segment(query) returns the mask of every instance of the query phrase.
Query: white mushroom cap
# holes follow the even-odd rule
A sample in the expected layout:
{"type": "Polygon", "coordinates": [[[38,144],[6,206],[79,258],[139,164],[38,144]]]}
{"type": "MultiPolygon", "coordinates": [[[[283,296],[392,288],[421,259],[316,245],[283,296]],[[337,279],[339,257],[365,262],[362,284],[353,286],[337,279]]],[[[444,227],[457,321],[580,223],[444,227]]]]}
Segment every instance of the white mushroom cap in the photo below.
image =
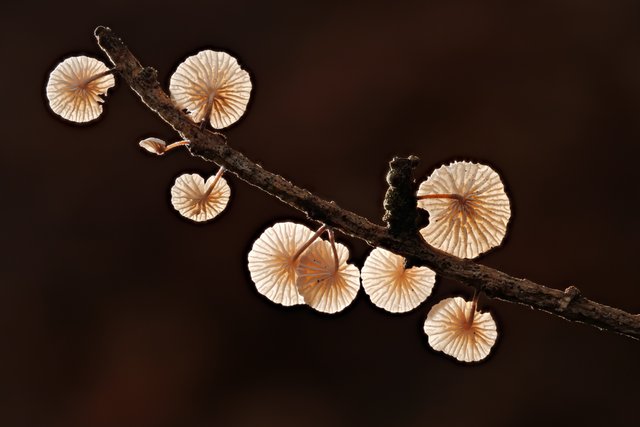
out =
{"type": "Polygon", "coordinates": [[[213,128],[220,129],[230,126],[242,116],[248,103],[252,86],[249,75],[246,71],[242,69],[235,58],[224,52],[206,50],[188,58],[180,64],[170,80],[170,92],[172,98],[179,108],[187,110],[196,124],[208,118],[213,128]],[[212,108],[209,117],[205,117],[209,104],[212,108]]]}
{"type": "Polygon", "coordinates": [[[210,177],[206,182],[199,174],[183,174],[176,179],[175,183],[171,189],[171,202],[175,209],[183,216],[197,222],[202,222],[212,219],[224,210],[229,200],[230,194],[230,189],[225,179],[220,177],[211,191],[207,194],[209,188],[215,179],[215,176],[210,177]]]}
{"type": "Polygon", "coordinates": [[[510,204],[499,175],[488,166],[469,162],[455,162],[436,169],[430,177],[419,185],[418,197],[426,195],[451,194],[459,196],[459,198],[430,198],[418,200],[418,207],[426,209],[430,216],[428,226],[419,231],[430,245],[461,258],[474,258],[501,243],[506,233],[507,224],[511,215],[510,204]]]}
{"type": "Polygon", "coordinates": [[[158,138],[153,137],[149,137],[139,142],[139,146],[149,152],[158,155],[163,155],[166,149],[166,142],[158,138]]]}
{"type": "Polygon", "coordinates": [[[109,70],[107,66],[99,60],[85,56],[69,57],[58,65],[50,74],[46,89],[46,93],[52,111],[65,119],[79,123],[91,121],[99,117],[103,110],[102,104],[103,100],[99,95],[106,95],[109,88],[115,85],[114,75],[109,74],[96,78],[94,77],[109,70]]]}
{"type": "Polygon", "coordinates": [[[278,223],[271,227],[266,229],[254,243],[248,257],[248,266],[252,280],[256,285],[258,292],[274,302],[286,306],[290,306],[298,304],[304,304],[304,298],[298,294],[296,286],[296,271],[300,258],[292,259],[297,252],[312,236],[313,232],[306,226],[290,222],[278,223]]]}
{"type": "Polygon", "coordinates": [[[336,243],[336,249],[338,257],[338,269],[335,271],[335,262],[331,244],[324,240],[318,240],[311,245],[301,256],[296,272],[297,276],[296,284],[298,291],[303,297],[306,304],[319,311],[327,313],[336,313],[347,307],[356,297],[360,284],[360,273],[358,268],[351,264],[347,264],[349,253],[348,249],[340,243],[336,243]]]}
{"type": "Polygon", "coordinates": [[[490,313],[481,313],[474,310],[473,320],[470,324],[468,320],[473,309],[473,302],[467,301],[460,297],[456,297],[443,300],[432,307],[424,324],[424,331],[428,336],[429,345],[435,350],[442,352],[464,362],[473,362],[482,360],[488,355],[497,338],[497,331],[495,322],[490,313]]]}
{"type": "Polygon", "coordinates": [[[381,308],[390,312],[399,313],[410,311],[425,301],[432,291],[435,281],[436,273],[426,267],[413,267],[405,270],[405,258],[381,248],[376,248],[370,254],[365,261],[361,274],[363,288],[370,297],[372,303],[381,308]]]}

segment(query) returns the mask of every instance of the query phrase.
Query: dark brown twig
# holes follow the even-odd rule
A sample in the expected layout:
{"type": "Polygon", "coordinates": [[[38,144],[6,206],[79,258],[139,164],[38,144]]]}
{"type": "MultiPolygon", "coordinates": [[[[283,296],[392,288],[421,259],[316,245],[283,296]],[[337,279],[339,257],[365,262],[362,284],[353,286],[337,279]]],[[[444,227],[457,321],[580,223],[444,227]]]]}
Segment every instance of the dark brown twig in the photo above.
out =
{"type": "MultiPolygon", "coordinates": [[[[94,31],[99,44],[114,64],[118,73],[149,108],[155,112],[185,139],[191,142],[189,147],[192,154],[222,166],[242,180],[260,189],[308,215],[312,219],[376,246],[382,247],[416,262],[426,265],[444,277],[458,281],[482,291],[489,297],[520,304],[551,313],[571,321],[584,323],[640,340],[640,317],[590,300],[573,291],[570,297],[563,291],[543,286],[526,279],[516,278],[502,272],[471,261],[452,256],[427,245],[417,232],[407,232],[407,227],[415,226],[402,203],[415,205],[413,193],[410,198],[396,197],[395,201],[387,198],[385,202],[390,228],[383,227],[340,207],[336,204],[322,199],[256,164],[241,153],[228,146],[222,134],[202,129],[174,105],[157,81],[157,72],[152,68],[142,66],[121,40],[109,28],[99,27],[94,31]]],[[[392,162],[389,177],[402,175],[398,185],[392,184],[395,193],[406,193],[406,187],[401,187],[407,182],[406,171],[395,170],[392,162]]],[[[406,162],[398,162],[406,167],[406,162]]]]}

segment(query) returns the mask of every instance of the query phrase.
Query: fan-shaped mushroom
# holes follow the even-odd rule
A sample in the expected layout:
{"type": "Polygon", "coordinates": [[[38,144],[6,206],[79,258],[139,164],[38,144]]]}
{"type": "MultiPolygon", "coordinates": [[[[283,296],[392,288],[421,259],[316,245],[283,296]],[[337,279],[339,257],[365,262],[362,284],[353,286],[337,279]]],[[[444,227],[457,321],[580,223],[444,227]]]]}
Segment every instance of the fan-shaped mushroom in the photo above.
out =
{"type": "Polygon", "coordinates": [[[50,74],[46,89],[46,94],[53,112],[67,120],[79,123],[87,122],[98,118],[103,111],[101,95],[106,95],[109,88],[115,86],[115,80],[111,70],[99,60],[85,56],[78,56],[65,59],[50,74]]]}
{"type": "Polygon", "coordinates": [[[327,313],[339,312],[348,306],[356,297],[360,284],[360,273],[357,267],[346,262],[349,256],[348,250],[343,244],[318,240],[309,247],[301,256],[296,272],[297,276],[296,283],[299,294],[303,296],[305,303],[319,311],[327,313]]]}
{"type": "Polygon", "coordinates": [[[443,300],[431,308],[424,324],[424,331],[428,336],[429,345],[435,350],[443,352],[463,362],[472,362],[484,359],[489,353],[497,338],[496,325],[490,313],[481,313],[477,311],[475,301],[466,301],[460,297],[456,297],[443,300]]]}
{"type": "Polygon", "coordinates": [[[196,123],[207,119],[213,128],[220,129],[227,127],[235,122],[243,115],[250,97],[251,85],[249,74],[241,68],[236,59],[224,52],[206,50],[188,58],[180,64],[170,79],[170,89],[171,97],[179,108],[186,109],[196,123]]]}
{"type": "Polygon", "coordinates": [[[428,179],[420,184],[417,194],[419,207],[427,210],[430,216],[428,226],[420,231],[427,242],[437,248],[462,258],[474,258],[501,243],[506,233],[506,229],[510,216],[510,204],[499,175],[488,166],[469,162],[455,162],[436,169],[428,179]]]}
{"type": "Polygon", "coordinates": [[[202,222],[212,219],[225,209],[230,196],[230,189],[225,179],[221,177],[225,168],[220,168],[217,174],[211,177],[205,182],[203,178],[197,174],[183,174],[177,178],[174,185],[171,189],[171,201],[173,206],[183,216],[197,222],[202,222]]]}
{"type": "Polygon", "coordinates": [[[425,300],[430,295],[435,282],[436,273],[426,267],[419,267],[405,268],[405,258],[381,248],[375,248],[365,260],[361,273],[363,288],[370,297],[373,304],[390,312],[397,313],[407,312],[415,308],[425,300]]]}
{"type": "Polygon", "coordinates": [[[296,268],[299,262],[299,256],[313,236],[318,237],[307,226],[290,222],[278,223],[271,227],[266,229],[254,243],[248,257],[248,266],[251,277],[254,282],[259,293],[276,303],[288,306],[299,304],[304,304],[304,298],[298,294],[296,286],[296,268]]]}

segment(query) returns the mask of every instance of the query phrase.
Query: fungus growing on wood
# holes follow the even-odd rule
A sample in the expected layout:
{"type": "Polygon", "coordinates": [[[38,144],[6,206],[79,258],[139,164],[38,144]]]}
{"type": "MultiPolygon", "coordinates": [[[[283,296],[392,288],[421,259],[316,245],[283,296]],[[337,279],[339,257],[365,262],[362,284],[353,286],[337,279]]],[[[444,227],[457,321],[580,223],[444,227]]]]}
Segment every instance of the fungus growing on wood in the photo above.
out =
{"type": "Polygon", "coordinates": [[[446,298],[432,307],[424,324],[424,331],[427,335],[429,344],[434,350],[441,351],[463,362],[473,362],[482,360],[488,355],[497,338],[496,324],[490,313],[481,313],[476,310],[476,298],[472,301],[465,301],[462,297],[446,298]]]}
{"type": "Polygon", "coordinates": [[[426,267],[419,267],[405,268],[405,258],[381,248],[376,248],[369,254],[362,267],[362,286],[373,304],[392,313],[404,313],[412,310],[424,302],[430,294],[436,279],[436,272],[426,267]]]}
{"type": "MultiPolygon", "coordinates": [[[[240,69],[234,59],[223,53],[207,51],[186,59],[171,79],[174,103],[168,103],[152,67],[143,67],[118,36],[106,27],[98,27],[95,32],[99,44],[117,68],[118,72],[149,109],[155,112],[183,137],[191,139],[190,154],[207,160],[227,164],[238,177],[306,214],[310,220],[322,221],[370,244],[387,246],[478,290],[491,289],[490,296],[552,313],[571,321],[582,322],[636,339],[640,338],[640,316],[587,299],[573,285],[562,292],[476,263],[451,256],[413,239],[415,220],[412,173],[418,158],[392,159],[387,180],[390,186],[384,201],[386,229],[332,202],[323,199],[259,165],[228,145],[223,134],[202,130],[208,120],[216,129],[230,124],[241,116],[247,103],[251,88],[248,74],[240,69]],[[184,108],[202,126],[184,126],[184,108]]],[[[510,205],[499,176],[488,167],[468,162],[455,162],[437,169],[420,187],[417,204],[430,212],[431,223],[420,232],[430,244],[460,257],[471,258],[499,244],[504,237],[510,214],[510,205]]],[[[302,245],[296,236],[311,233],[287,230],[277,240],[265,231],[250,253],[250,270],[260,292],[286,305],[281,287],[284,282],[291,288],[291,267],[282,272],[268,263],[276,264],[273,248],[279,248],[293,264],[299,259],[293,275],[298,294],[289,293],[289,303],[300,302],[300,297],[316,309],[330,313],[343,309],[355,298],[359,285],[359,269],[346,263],[348,252],[342,245],[336,245],[331,231],[328,241],[315,241],[327,227],[323,226],[302,245]]],[[[463,361],[480,361],[488,355],[498,335],[491,314],[476,313],[476,298],[470,303],[461,298],[451,298],[434,305],[423,326],[432,347],[463,361]]],[[[100,98],[115,82],[104,64],[84,74],[83,67],[95,60],[77,57],[66,60],[53,71],[47,85],[47,92],[53,111],[70,120],[87,121],[98,116],[102,110],[100,98]]],[[[196,221],[210,219],[224,209],[230,194],[221,170],[205,182],[197,175],[184,175],[178,178],[172,192],[172,204],[184,215],[196,221]]],[[[381,252],[371,253],[363,280],[376,284],[387,267],[372,262],[381,252]]],[[[167,146],[161,139],[141,141],[141,147],[155,154],[163,154],[173,145],[187,145],[187,140],[167,146]]],[[[393,278],[409,271],[400,260],[386,254],[383,259],[395,267],[393,278]]],[[[383,293],[380,305],[398,309],[403,304],[383,293]]],[[[366,285],[373,300],[379,298],[374,286],[366,285]]]]}
{"type": "Polygon", "coordinates": [[[248,103],[252,86],[248,72],[242,69],[235,58],[224,52],[206,50],[188,58],[179,65],[170,80],[170,93],[173,100],[180,109],[186,109],[193,121],[197,123],[208,120],[214,129],[221,129],[229,126],[238,120],[243,114],[248,103]]]}
{"type": "Polygon", "coordinates": [[[115,80],[111,70],[99,60],[85,56],[69,57],[56,66],[50,74],[46,89],[46,93],[51,110],[56,114],[69,121],[80,123],[88,122],[99,117],[103,110],[101,95],[106,95],[109,88],[115,86],[115,80]]]}
{"type": "Polygon", "coordinates": [[[412,310],[425,301],[432,291],[435,281],[436,273],[426,267],[419,267],[405,268],[405,258],[381,248],[375,248],[365,260],[361,274],[363,287],[374,305],[393,313],[402,313],[412,310]]]}
{"type": "Polygon", "coordinates": [[[149,152],[158,155],[162,155],[167,152],[177,147],[187,145],[189,144],[189,141],[180,141],[167,145],[166,142],[158,138],[153,137],[149,137],[139,142],[139,146],[149,152]]]}
{"type": "Polygon", "coordinates": [[[202,222],[212,219],[224,210],[229,200],[230,194],[230,189],[225,179],[221,176],[225,169],[221,167],[216,175],[211,177],[205,182],[203,178],[197,174],[183,174],[176,179],[175,183],[171,189],[171,202],[175,209],[183,216],[196,222],[202,222]]]}
{"type": "Polygon", "coordinates": [[[271,227],[266,229],[254,243],[248,257],[248,266],[251,277],[259,293],[265,296],[273,302],[287,306],[299,304],[304,304],[304,299],[298,292],[296,285],[296,270],[302,253],[327,227],[322,227],[314,234],[307,226],[290,222],[278,223],[271,227]]]}
{"type": "Polygon", "coordinates": [[[330,231],[330,241],[320,240],[315,242],[302,254],[296,271],[297,275],[296,284],[299,294],[303,297],[306,304],[321,312],[328,313],[336,313],[347,307],[356,297],[360,284],[360,270],[355,266],[347,263],[349,252],[345,246],[334,241],[333,235],[330,231]]]}
{"type": "Polygon", "coordinates": [[[420,184],[417,194],[418,206],[429,211],[429,225],[419,231],[430,245],[461,258],[474,258],[501,243],[506,233],[507,224],[510,218],[510,204],[499,175],[488,166],[469,162],[456,162],[436,169],[428,179],[420,184]]]}

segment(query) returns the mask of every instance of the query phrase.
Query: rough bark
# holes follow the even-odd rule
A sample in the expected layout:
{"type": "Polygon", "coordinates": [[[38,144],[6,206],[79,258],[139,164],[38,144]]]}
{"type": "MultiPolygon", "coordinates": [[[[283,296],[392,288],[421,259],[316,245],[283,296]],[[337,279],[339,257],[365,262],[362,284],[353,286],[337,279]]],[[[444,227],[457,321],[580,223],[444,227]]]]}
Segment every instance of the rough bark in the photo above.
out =
{"type": "Polygon", "coordinates": [[[592,301],[581,295],[578,289],[572,286],[564,291],[543,286],[526,279],[517,278],[492,268],[447,254],[426,244],[417,231],[415,191],[412,173],[418,158],[395,159],[391,162],[388,180],[390,187],[385,198],[385,217],[388,227],[378,225],[329,201],[320,198],[280,176],[265,169],[228,145],[224,135],[201,128],[192,122],[188,116],[175,106],[158,82],[156,69],[142,66],[123,42],[109,28],[98,27],[95,32],[98,43],[114,64],[117,72],[150,109],[155,112],[185,139],[190,141],[189,149],[191,154],[225,167],[229,173],[279,199],[290,206],[303,212],[311,219],[337,229],[346,234],[363,240],[375,247],[382,247],[407,258],[413,264],[426,265],[442,276],[472,286],[489,297],[524,305],[559,316],[570,321],[585,323],[601,329],[612,331],[636,339],[640,339],[640,316],[592,301]]]}

